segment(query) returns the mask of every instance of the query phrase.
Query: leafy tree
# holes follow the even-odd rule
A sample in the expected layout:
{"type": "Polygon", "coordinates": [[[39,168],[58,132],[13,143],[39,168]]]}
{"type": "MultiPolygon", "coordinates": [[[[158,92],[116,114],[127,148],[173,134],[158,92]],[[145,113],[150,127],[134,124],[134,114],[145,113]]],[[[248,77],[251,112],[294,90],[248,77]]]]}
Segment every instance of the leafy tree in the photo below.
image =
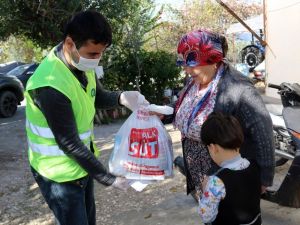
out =
{"type": "Polygon", "coordinates": [[[11,61],[33,62],[33,61],[38,62],[43,58],[43,50],[39,47],[38,47],[30,40],[24,37],[20,37],[16,38],[16,37],[11,35],[6,41],[0,42],[1,53],[0,54],[0,63],[11,61]]]}
{"type": "MultiPolygon", "coordinates": [[[[119,37],[117,41],[109,53],[109,58],[110,66],[112,69],[112,64],[121,62],[124,63],[122,59],[126,58],[128,63],[128,60],[135,65],[136,69],[135,79],[136,89],[140,91],[140,87],[142,66],[142,61],[141,52],[145,43],[153,37],[148,37],[145,35],[159,25],[158,21],[160,14],[155,12],[153,1],[149,0],[139,0],[132,3],[128,9],[129,13],[127,18],[122,18],[122,22],[119,24],[117,32],[117,37],[119,37]]],[[[120,70],[121,74],[125,71],[121,71],[120,70]]]]}
{"type": "MultiPolygon", "coordinates": [[[[141,70],[140,73],[141,77],[140,88],[141,92],[145,95],[148,100],[153,103],[162,103],[163,90],[168,87],[173,88],[177,86],[180,82],[178,74],[179,76],[180,69],[175,65],[176,59],[173,54],[162,51],[151,52],[141,51],[139,56],[141,61],[142,62],[140,66],[141,70]]],[[[132,90],[137,89],[135,79],[137,72],[134,58],[130,58],[124,57],[122,61],[113,65],[111,69],[105,73],[104,80],[104,84],[111,89],[128,90],[132,90]]]]}
{"type": "MultiPolygon", "coordinates": [[[[153,32],[157,38],[149,42],[146,47],[149,50],[153,50],[158,49],[170,52],[175,52],[177,44],[182,35],[190,31],[201,28],[205,28],[211,30],[221,33],[225,33],[226,29],[233,23],[237,22],[237,20],[215,1],[209,0],[185,0],[183,6],[179,9],[174,9],[169,5],[164,13],[165,17],[169,19],[163,22],[162,26],[157,27],[153,32]]],[[[245,4],[245,1],[237,0],[229,0],[225,3],[244,20],[252,16],[262,14],[262,6],[254,3],[245,4]]],[[[228,49],[232,49],[232,40],[229,40],[230,48],[228,49]]]]}
{"type": "Polygon", "coordinates": [[[125,46],[129,51],[129,55],[133,57],[135,61],[136,67],[138,72],[135,81],[138,89],[140,92],[140,88],[141,72],[142,71],[141,64],[142,64],[140,55],[141,55],[142,46],[148,41],[145,39],[145,35],[159,25],[156,24],[158,16],[152,17],[153,13],[153,6],[150,1],[146,1],[138,7],[140,14],[135,13],[131,20],[126,23],[124,27],[126,32],[126,35],[124,41],[125,46]],[[149,13],[149,9],[150,11],[152,13],[149,13]]]}
{"type": "Polygon", "coordinates": [[[27,0],[1,0],[0,5],[0,20],[1,24],[0,31],[0,36],[2,40],[6,39],[12,34],[16,36],[21,35],[27,37],[43,47],[47,47],[55,45],[62,39],[63,31],[66,21],[76,12],[88,9],[94,9],[105,15],[111,22],[115,34],[120,35],[119,28],[135,12],[133,11],[136,6],[140,4],[140,1],[118,0],[111,1],[107,0],[96,1],[94,0],[41,0],[37,1],[27,0]]]}
{"type": "MultiPolygon", "coordinates": [[[[17,37],[21,36],[30,40],[43,48],[52,47],[62,40],[63,29],[66,21],[74,12],[87,9],[94,9],[105,15],[109,20],[112,26],[113,32],[113,44],[107,51],[103,60],[106,71],[105,78],[105,84],[113,89],[121,89],[134,88],[150,94],[154,89],[148,85],[148,77],[144,76],[149,67],[145,62],[149,62],[149,58],[157,62],[164,59],[159,58],[163,53],[156,54],[154,53],[149,53],[151,56],[146,57],[146,53],[144,50],[145,43],[152,39],[151,31],[160,25],[158,21],[160,16],[160,12],[156,13],[152,0],[103,0],[99,1],[91,0],[56,0],[41,0],[37,1],[27,0],[2,0],[0,3],[0,20],[3,24],[0,28],[0,35],[3,41],[12,34],[17,37]],[[131,81],[134,85],[128,85],[131,81]],[[153,59],[157,56],[157,60],[153,59]]],[[[163,65],[159,68],[154,66],[151,68],[157,68],[156,73],[152,72],[152,76],[156,75],[154,79],[156,83],[162,85],[161,88],[165,88],[168,83],[163,81],[159,82],[160,72],[163,66],[167,68],[171,65],[177,70],[172,60],[172,64],[163,65]]],[[[166,55],[168,59],[172,56],[166,55]]]]}
{"type": "Polygon", "coordinates": [[[33,44],[45,49],[52,47],[62,40],[64,26],[66,22],[75,12],[87,9],[94,9],[102,13],[109,19],[113,29],[113,42],[117,48],[123,36],[123,26],[130,16],[134,14],[136,5],[139,5],[139,1],[119,0],[112,1],[106,0],[99,1],[89,0],[41,0],[37,1],[27,0],[2,0],[0,3],[0,20],[1,24],[0,31],[0,39],[3,41],[12,35],[17,39],[26,40],[24,39],[31,40],[33,44]]]}
{"type": "Polygon", "coordinates": [[[83,9],[83,5],[87,3],[87,1],[71,0],[66,1],[64,0],[46,0],[35,1],[29,0],[2,0],[0,4],[0,20],[1,24],[0,31],[0,38],[5,39],[11,35],[19,36],[20,35],[28,38],[42,47],[46,47],[54,45],[61,40],[64,25],[66,20],[75,12],[83,9]]]}
{"type": "Polygon", "coordinates": [[[164,89],[168,88],[172,89],[180,85],[180,77],[179,79],[180,68],[175,65],[176,59],[173,54],[168,53],[163,51],[157,51],[155,52],[145,52],[143,60],[143,68],[141,78],[143,82],[141,85],[141,91],[147,98],[151,102],[161,104],[163,99],[163,95],[164,89]]]}

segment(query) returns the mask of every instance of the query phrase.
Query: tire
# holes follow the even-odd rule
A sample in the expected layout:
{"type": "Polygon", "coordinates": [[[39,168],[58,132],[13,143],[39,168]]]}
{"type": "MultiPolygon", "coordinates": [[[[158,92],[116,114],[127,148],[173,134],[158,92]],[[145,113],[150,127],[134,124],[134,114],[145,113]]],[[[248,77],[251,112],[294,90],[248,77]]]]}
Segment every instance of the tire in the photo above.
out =
{"type": "Polygon", "coordinates": [[[0,116],[5,118],[10,117],[14,115],[17,109],[18,103],[17,97],[16,96],[13,92],[9,91],[2,91],[0,94],[0,116]]]}
{"type": "Polygon", "coordinates": [[[249,45],[242,49],[240,55],[241,53],[241,61],[249,66],[250,69],[253,69],[258,65],[264,60],[264,55],[260,49],[257,46],[253,45],[249,45]]]}

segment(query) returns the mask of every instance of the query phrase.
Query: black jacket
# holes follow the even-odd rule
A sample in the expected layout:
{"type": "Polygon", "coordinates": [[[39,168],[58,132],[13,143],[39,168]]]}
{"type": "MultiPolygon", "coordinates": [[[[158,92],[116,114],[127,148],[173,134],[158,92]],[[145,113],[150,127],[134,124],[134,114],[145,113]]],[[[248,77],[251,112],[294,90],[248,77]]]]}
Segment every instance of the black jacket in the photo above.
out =
{"type": "MultiPolygon", "coordinates": [[[[242,157],[249,159],[254,159],[260,167],[261,173],[261,183],[265,186],[271,186],[273,182],[275,163],[274,152],[273,127],[271,118],[260,95],[249,79],[241,74],[241,73],[228,64],[225,64],[224,74],[220,79],[217,87],[218,89],[214,111],[223,113],[235,116],[241,124],[244,134],[244,142],[241,147],[240,150],[242,157]]],[[[194,189],[189,171],[186,171],[187,177],[187,194],[194,189]]]]}
{"type": "Polygon", "coordinates": [[[226,193],[225,198],[221,200],[218,210],[217,218],[212,222],[212,225],[234,225],[247,224],[253,222],[257,216],[256,222],[252,225],[261,225],[260,206],[261,185],[258,165],[252,160],[248,168],[241,170],[236,170],[224,169],[216,175],[223,181],[225,187],[226,193]]]}
{"type": "Polygon", "coordinates": [[[241,156],[248,159],[254,159],[260,167],[261,173],[261,181],[263,186],[271,186],[273,182],[275,163],[274,152],[273,127],[271,118],[260,95],[249,79],[243,75],[231,66],[226,66],[225,73],[218,85],[218,91],[214,110],[235,116],[239,121],[243,129],[244,135],[244,141],[240,149],[241,156]]]}

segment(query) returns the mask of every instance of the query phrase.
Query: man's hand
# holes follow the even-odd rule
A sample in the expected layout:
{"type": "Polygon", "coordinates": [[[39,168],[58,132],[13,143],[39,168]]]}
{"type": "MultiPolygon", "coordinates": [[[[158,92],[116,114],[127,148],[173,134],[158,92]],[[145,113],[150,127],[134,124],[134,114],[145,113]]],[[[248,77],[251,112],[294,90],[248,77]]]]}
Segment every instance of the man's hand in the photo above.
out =
{"type": "Polygon", "coordinates": [[[147,105],[150,103],[145,99],[144,95],[141,94],[137,91],[124,91],[126,92],[122,92],[119,99],[119,102],[122,106],[123,105],[132,111],[136,110],[140,105],[147,105]]]}
{"type": "Polygon", "coordinates": [[[130,187],[129,182],[126,178],[121,177],[117,177],[113,184],[111,185],[114,187],[121,190],[125,191],[130,187]]]}

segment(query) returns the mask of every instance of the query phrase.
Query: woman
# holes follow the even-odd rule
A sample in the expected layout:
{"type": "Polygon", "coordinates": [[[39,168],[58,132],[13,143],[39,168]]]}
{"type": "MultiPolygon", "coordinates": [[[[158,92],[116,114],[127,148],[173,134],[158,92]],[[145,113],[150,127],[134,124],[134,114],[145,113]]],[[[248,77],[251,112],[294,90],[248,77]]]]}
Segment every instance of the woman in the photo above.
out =
{"type": "Polygon", "coordinates": [[[175,113],[174,124],[180,131],[182,135],[182,140],[185,171],[187,178],[187,194],[195,190],[198,196],[201,192],[201,185],[205,175],[212,166],[212,162],[207,149],[201,142],[201,126],[210,113],[219,111],[234,116],[238,119],[242,126],[245,139],[241,149],[242,157],[255,160],[260,167],[261,171],[262,192],[264,192],[266,187],[272,185],[274,173],[274,152],[272,130],[272,123],[261,97],[248,78],[245,77],[231,66],[225,58],[228,47],[225,37],[215,33],[203,30],[197,30],[184,35],[180,41],[177,48],[178,56],[177,65],[182,66],[186,73],[192,76],[190,80],[181,92],[175,108],[175,113]]]}

